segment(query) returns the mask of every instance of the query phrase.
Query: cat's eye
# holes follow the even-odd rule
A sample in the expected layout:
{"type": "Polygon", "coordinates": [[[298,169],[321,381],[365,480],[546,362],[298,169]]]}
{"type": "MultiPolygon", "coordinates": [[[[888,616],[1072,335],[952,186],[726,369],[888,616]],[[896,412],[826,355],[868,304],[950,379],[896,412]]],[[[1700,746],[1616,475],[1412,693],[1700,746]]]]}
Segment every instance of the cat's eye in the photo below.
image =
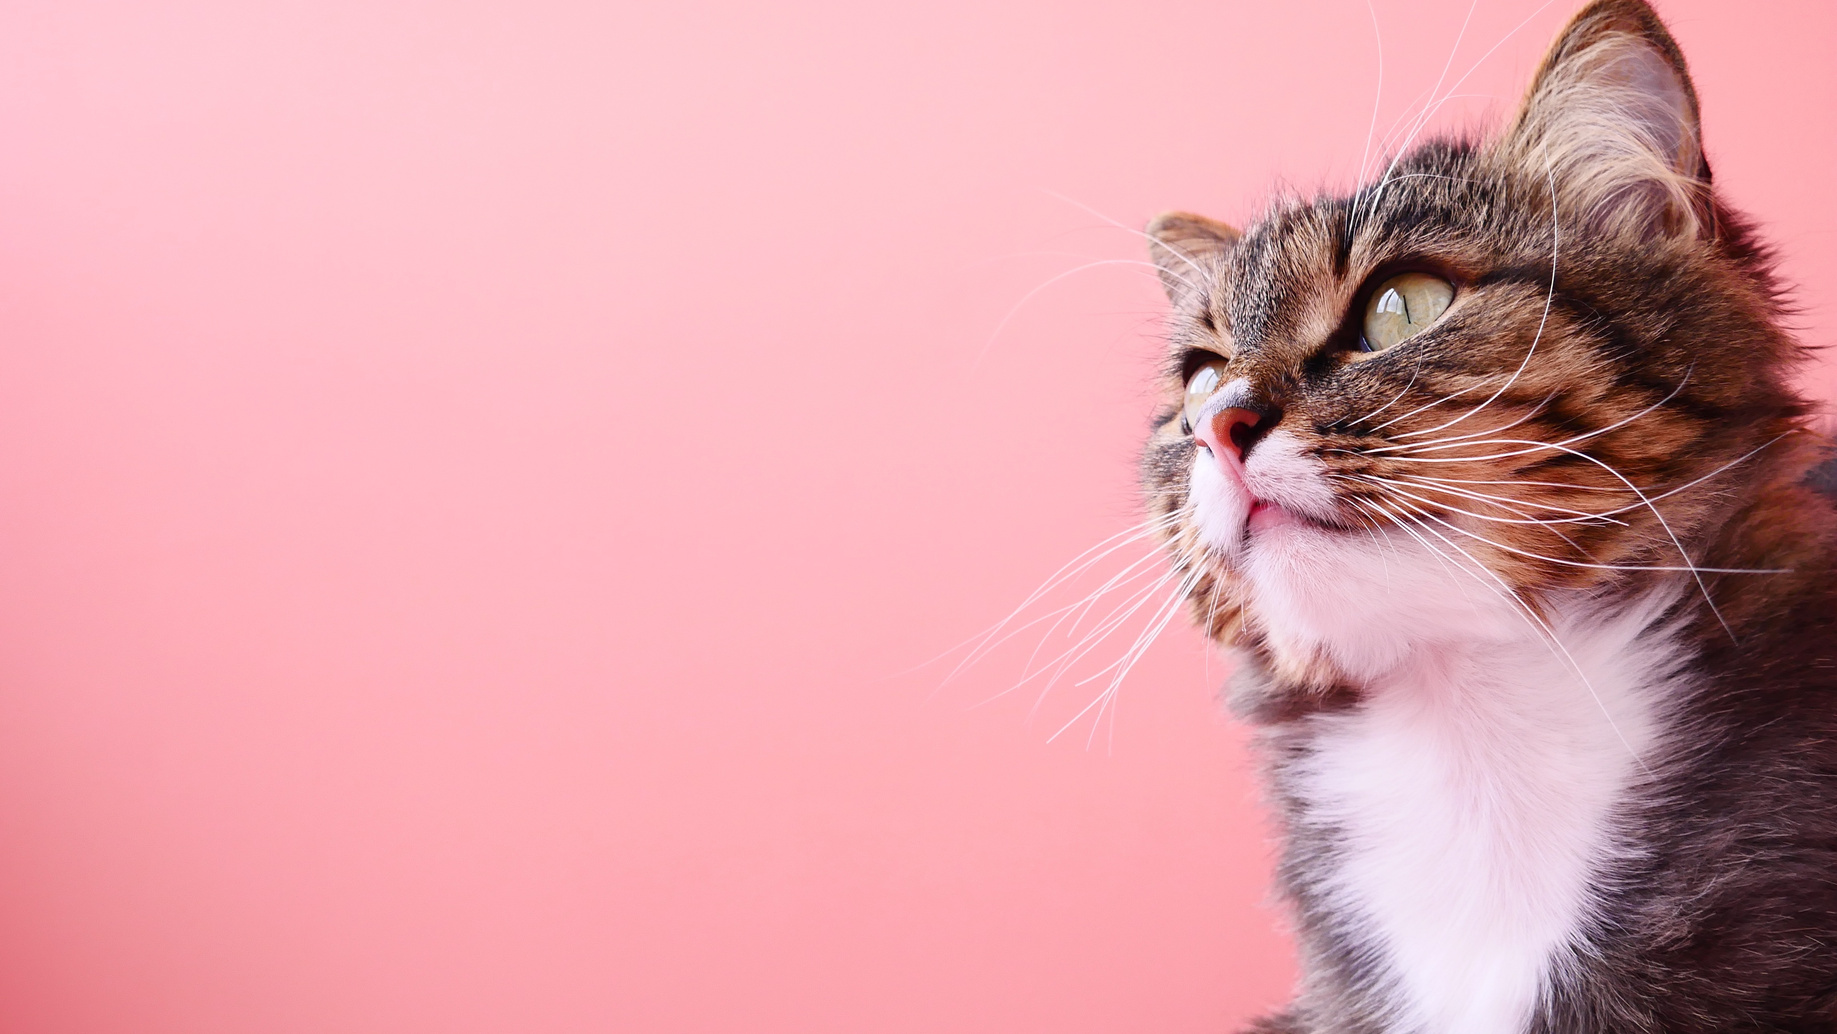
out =
{"type": "Polygon", "coordinates": [[[1422,272],[1408,272],[1391,277],[1379,285],[1368,301],[1361,330],[1360,352],[1369,353],[1379,352],[1394,346],[1426,329],[1450,306],[1454,293],[1453,285],[1443,278],[1422,272]]]}
{"type": "Polygon", "coordinates": [[[1191,433],[1201,409],[1222,382],[1226,362],[1222,359],[1207,362],[1197,368],[1189,377],[1186,384],[1181,423],[1183,433],[1191,433]]]}

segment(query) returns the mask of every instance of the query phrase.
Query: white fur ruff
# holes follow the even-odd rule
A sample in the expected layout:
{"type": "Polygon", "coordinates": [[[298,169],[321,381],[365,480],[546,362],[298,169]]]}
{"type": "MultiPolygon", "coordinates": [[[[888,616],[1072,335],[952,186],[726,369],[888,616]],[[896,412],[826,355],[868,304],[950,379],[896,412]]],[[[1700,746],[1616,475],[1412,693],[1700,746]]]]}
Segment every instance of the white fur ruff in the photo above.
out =
{"type": "Polygon", "coordinates": [[[1244,522],[1248,496],[1304,513],[1318,506],[1324,486],[1315,460],[1273,434],[1253,451],[1240,482],[1223,477],[1200,456],[1192,481],[1197,518],[1210,545],[1228,551],[1249,583],[1261,625],[1288,648],[1323,651],[1361,683],[1365,696],[1354,709],[1307,718],[1313,752],[1289,775],[1302,804],[1295,820],[1330,831],[1339,855],[1315,878],[1348,937],[1386,960],[1388,1026],[1415,1034],[1510,1034],[1524,1030],[1555,966],[1581,946],[1595,893],[1628,849],[1620,810],[1636,795],[1665,730],[1661,702],[1677,693],[1678,646],[1656,622],[1673,595],[1604,613],[1582,601],[1551,616],[1550,636],[1512,603],[1492,576],[1432,536],[1334,534],[1293,519],[1244,522]]]}

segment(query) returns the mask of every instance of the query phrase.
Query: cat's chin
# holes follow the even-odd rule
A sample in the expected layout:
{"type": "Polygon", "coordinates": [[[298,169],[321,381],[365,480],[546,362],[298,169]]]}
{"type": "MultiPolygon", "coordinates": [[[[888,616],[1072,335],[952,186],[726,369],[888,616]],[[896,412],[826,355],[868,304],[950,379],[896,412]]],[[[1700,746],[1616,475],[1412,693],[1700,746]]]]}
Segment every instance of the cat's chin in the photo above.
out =
{"type": "Polygon", "coordinates": [[[1298,534],[1346,534],[1336,528],[1274,501],[1250,498],[1239,501],[1225,514],[1209,514],[1210,520],[1200,522],[1202,540],[1218,554],[1235,564],[1241,564],[1245,554],[1261,540],[1298,534]]]}
{"type": "Polygon", "coordinates": [[[1242,465],[1212,462],[1208,451],[1198,451],[1190,476],[1189,493],[1197,536],[1247,589],[1246,612],[1264,633],[1269,646],[1299,664],[1306,658],[1324,659],[1344,676],[1359,682],[1390,671],[1424,649],[1455,641],[1485,640],[1519,634],[1524,623],[1488,584],[1491,574],[1456,563],[1462,556],[1431,551],[1416,536],[1392,536],[1348,520],[1333,493],[1324,463],[1295,436],[1278,429],[1255,447],[1242,465]]]}
{"type": "Polygon", "coordinates": [[[1279,506],[1262,509],[1249,519],[1242,546],[1232,559],[1232,567],[1248,590],[1247,609],[1285,652],[1329,657],[1336,668],[1357,681],[1387,672],[1421,651],[1450,643],[1509,639],[1523,634],[1525,623],[1499,592],[1488,590],[1483,571],[1465,569],[1410,539],[1324,526],[1279,506]]]}

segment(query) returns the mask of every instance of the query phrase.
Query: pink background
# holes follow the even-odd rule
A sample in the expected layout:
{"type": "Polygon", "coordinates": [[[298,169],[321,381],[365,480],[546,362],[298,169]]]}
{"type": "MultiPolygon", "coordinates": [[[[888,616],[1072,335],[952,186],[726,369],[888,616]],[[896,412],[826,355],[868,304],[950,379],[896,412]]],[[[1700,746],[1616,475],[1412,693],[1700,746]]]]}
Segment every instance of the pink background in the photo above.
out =
{"type": "MultiPolygon", "coordinates": [[[[998,652],[940,689],[947,664],[901,673],[1001,617],[1065,559],[1137,519],[1131,479],[1161,303],[1130,227],[1172,206],[1243,219],[1275,184],[1345,184],[1358,169],[1378,74],[1371,16],[1362,0],[1186,3],[674,4],[195,2],[108,5],[55,0],[0,10],[0,1029],[37,1032],[636,1031],[1214,1031],[1285,998],[1293,963],[1265,897],[1270,854],[1239,732],[1212,703],[1222,668],[1177,621],[1124,685],[1117,710],[1047,742],[1101,687],[1059,685],[1032,716],[1033,689],[972,707],[1019,678],[1027,650],[998,652]]],[[[1676,0],[1665,8],[1697,71],[1719,181],[1779,242],[1816,344],[1837,331],[1836,7],[1676,0]]],[[[1480,0],[1444,89],[1521,21],[1437,119],[1466,125],[1506,111],[1568,6],[1480,0]]],[[[1435,84],[1467,5],[1373,0],[1385,43],[1381,131],[1435,84]]]]}

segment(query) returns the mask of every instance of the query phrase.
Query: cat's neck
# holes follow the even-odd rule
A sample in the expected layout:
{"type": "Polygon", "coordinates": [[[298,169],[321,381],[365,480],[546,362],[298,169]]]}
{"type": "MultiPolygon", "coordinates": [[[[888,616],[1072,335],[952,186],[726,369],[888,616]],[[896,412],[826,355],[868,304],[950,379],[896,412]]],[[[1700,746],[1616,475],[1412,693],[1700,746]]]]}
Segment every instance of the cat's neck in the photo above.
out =
{"type": "Polygon", "coordinates": [[[1286,824],[1319,864],[1295,875],[1306,896],[1335,915],[1340,934],[1385,964],[1371,1009],[1406,1019],[1405,1028],[1438,1033],[1522,1029],[1554,964],[1585,944],[1595,876],[1626,847],[1618,819],[1662,761],[1669,700],[1678,696],[1688,675],[1674,624],[1663,619],[1669,600],[1660,595],[1605,614],[1579,606],[1549,615],[1553,639],[1535,631],[1422,646],[1368,681],[1355,705],[1289,724],[1275,777],[1293,806],[1286,824]]]}

